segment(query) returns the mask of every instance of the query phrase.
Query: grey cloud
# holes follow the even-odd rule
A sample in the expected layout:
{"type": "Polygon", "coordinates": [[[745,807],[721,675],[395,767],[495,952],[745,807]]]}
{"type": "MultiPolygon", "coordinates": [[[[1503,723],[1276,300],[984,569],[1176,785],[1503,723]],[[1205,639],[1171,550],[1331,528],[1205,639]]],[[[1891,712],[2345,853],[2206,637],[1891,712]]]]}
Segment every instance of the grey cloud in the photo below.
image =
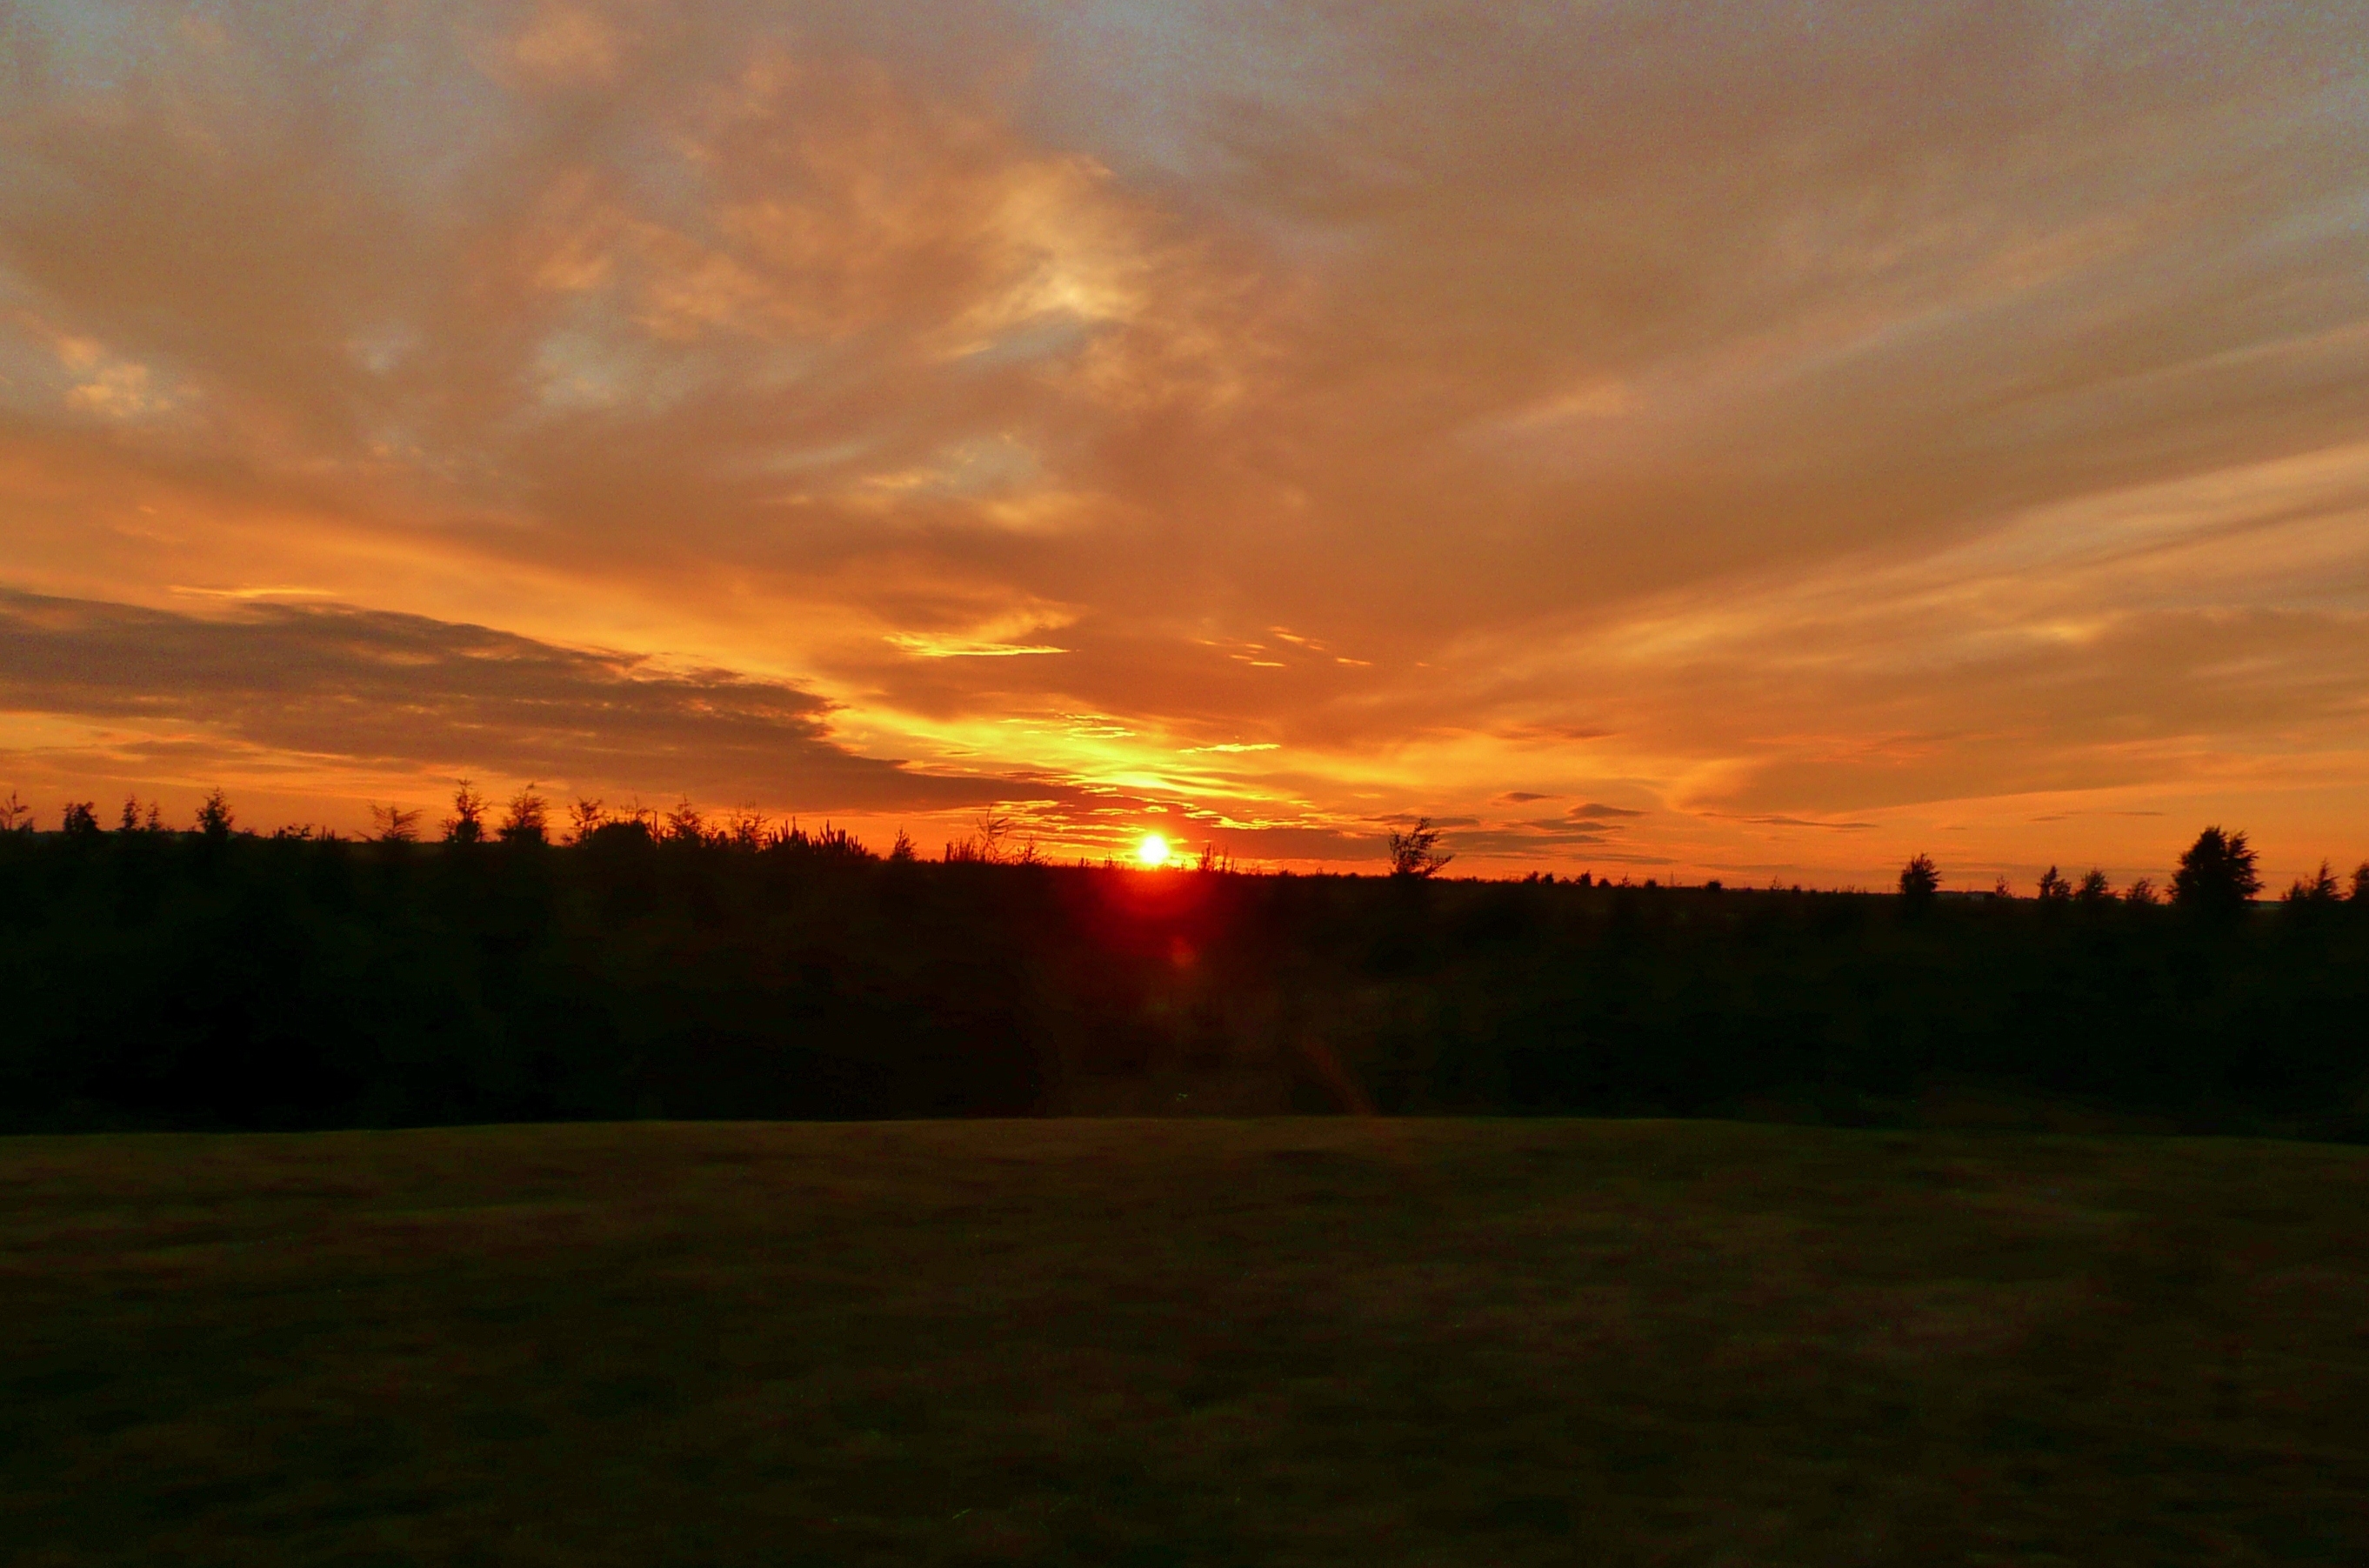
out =
{"type": "Polygon", "coordinates": [[[853,754],[830,738],[827,704],[798,688],[712,670],[670,670],[644,657],[568,648],[478,626],[329,605],[258,604],[219,618],[0,590],[0,709],[73,715],[125,726],[197,726],[266,751],[372,764],[473,770],[818,809],[949,808],[1014,792],[1010,781],[941,776],[853,754]]]}

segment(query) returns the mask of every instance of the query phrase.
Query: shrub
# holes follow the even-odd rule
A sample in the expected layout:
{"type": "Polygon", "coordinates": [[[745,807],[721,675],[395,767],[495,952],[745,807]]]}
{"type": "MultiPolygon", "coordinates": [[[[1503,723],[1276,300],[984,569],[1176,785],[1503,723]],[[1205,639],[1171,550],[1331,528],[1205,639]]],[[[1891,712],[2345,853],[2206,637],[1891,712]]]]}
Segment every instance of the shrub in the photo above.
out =
{"type": "Polygon", "coordinates": [[[1390,875],[1396,877],[1422,879],[1434,876],[1455,858],[1452,854],[1442,855],[1436,851],[1443,835],[1430,825],[1429,818],[1418,818],[1411,829],[1403,833],[1394,831],[1390,835],[1389,853],[1391,864],[1390,875]]]}

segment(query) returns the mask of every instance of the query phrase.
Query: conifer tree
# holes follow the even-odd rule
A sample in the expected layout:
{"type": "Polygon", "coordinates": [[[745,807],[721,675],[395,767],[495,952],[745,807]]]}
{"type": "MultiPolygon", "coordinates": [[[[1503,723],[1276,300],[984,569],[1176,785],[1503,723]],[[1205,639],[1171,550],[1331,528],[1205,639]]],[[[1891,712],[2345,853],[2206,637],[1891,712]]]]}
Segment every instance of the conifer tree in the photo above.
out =
{"type": "Polygon", "coordinates": [[[1937,864],[1928,854],[1918,853],[1908,861],[1899,875],[1898,888],[1901,897],[1912,902],[1926,902],[1933,898],[1939,891],[1940,880],[1937,864]]]}
{"type": "Polygon", "coordinates": [[[483,841],[485,835],[484,819],[486,803],[475,790],[470,779],[459,779],[453,799],[453,816],[443,823],[444,841],[449,843],[473,845],[483,841]]]}
{"type": "Polygon", "coordinates": [[[235,818],[223,790],[216,786],[202,801],[196,815],[194,830],[199,836],[210,841],[220,842],[229,838],[235,825],[235,818]]]}
{"type": "Polygon", "coordinates": [[[2226,833],[2217,826],[2208,826],[2181,856],[2173,882],[2172,896],[2174,904],[2194,912],[2226,914],[2242,909],[2260,891],[2256,853],[2249,845],[2246,832],[2226,833]]]}

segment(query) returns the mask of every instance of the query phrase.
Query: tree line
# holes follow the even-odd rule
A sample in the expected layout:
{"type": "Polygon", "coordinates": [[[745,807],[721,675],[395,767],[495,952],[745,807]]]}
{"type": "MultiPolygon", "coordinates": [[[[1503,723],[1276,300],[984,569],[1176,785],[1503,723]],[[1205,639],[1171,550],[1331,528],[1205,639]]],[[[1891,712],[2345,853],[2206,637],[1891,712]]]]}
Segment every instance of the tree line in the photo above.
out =
{"type": "MultiPolygon", "coordinates": [[[[497,819],[492,803],[463,778],[440,829],[441,842],[464,846],[485,843],[582,844],[598,837],[758,850],[775,847],[865,859],[875,853],[845,830],[827,825],[818,834],[744,807],[711,818],[686,796],[664,812],[640,804],[614,809],[600,797],[580,797],[566,805],[564,838],[551,801],[532,783],[511,796],[497,819]]],[[[2224,910],[2254,902],[2264,886],[2248,833],[2205,827],[2181,855],[2167,889],[2143,875],[2117,891],[2104,870],[2093,867],[2075,883],[2052,864],[2040,876],[2032,896],[2041,902],[2157,904],[2224,910]]],[[[1012,817],[990,810],[967,836],[945,843],[940,858],[949,863],[1045,864],[1034,838],[1022,838],[1012,817]]],[[[1445,834],[1420,817],[1405,829],[1389,833],[1387,854],[1393,878],[1430,879],[1457,857],[1439,850],[1445,834]]],[[[2369,905],[2369,860],[2363,861],[2341,884],[2330,861],[2323,858],[2315,873],[2295,878],[2281,898],[2287,904],[2328,905],[2349,900],[2369,905]]],[[[405,845],[422,841],[422,810],[372,803],[371,841],[405,845]]],[[[1901,869],[1896,888],[1905,903],[1918,906],[1943,896],[1941,869],[1929,854],[1918,853],[1901,869]]],[[[201,839],[226,839],[237,830],[227,795],[217,787],[201,801],[189,831],[201,839]]],[[[154,834],[167,832],[159,806],[126,797],[113,831],[154,834]]],[[[104,831],[95,802],[69,801],[60,813],[59,834],[81,838],[104,831]]],[[[13,792],[0,802],[0,831],[34,831],[35,813],[13,792]]],[[[917,847],[901,828],[884,858],[901,863],[919,859],[917,847]]],[[[274,839],[338,839],[338,834],[306,826],[276,828],[274,839]]],[[[1233,861],[1211,845],[1198,856],[1197,869],[1236,871],[1233,861]]],[[[2008,900],[2017,895],[2002,876],[1984,897],[2008,900]]]]}
{"type": "MultiPolygon", "coordinates": [[[[2232,832],[2209,825],[2181,854],[2167,894],[2171,905],[2192,910],[2225,912],[2253,903],[2263,888],[2257,854],[2244,830],[2232,832]]],[[[2118,901],[2141,907],[2165,901],[2166,894],[2146,876],[2136,878],[2118,892],[2103,870],[2093,867],[2075,884],[2052,864],[2039,879],[2034,895],[2039,901],[2100,905],[2118,901]]],[[[2369,909],[2369,861],[2363,862],[2351,874],[2349,889],[2339,881],[2331,862],[2323,858],[2316,873],[2294,879],[2281,900],[2289,905],[2327,906],[2349,900],[2369,909]]],[[[1920,906],[1940,897],[1940,871],[1930,855],[1920,853],[1905,864],[1898,877],[1898,891],[1905,903],[1920,906]]],[[[2002,877],[1989,896],[2011,898],[2013,890],[2002,877]]]]}
{"type": "Polygon", "coordinates": [[[2088,896],[1954,900],[1905,873],[1900,895],[1383,876],[1195,875],[1050,864],[994,822],[937,856],[874,852],[840,830],[674,812],[553,816],[457,802],[438,844],[391,820],[372,841],[245,831],[218,795],[186,830],[166,830],[144,807],[55,832],[0,832],[0,1127],[363,1126],[551,1118],[876,1116],[1173,1110],[1769,1116],[1881,1124],[1959,1091],[2092,1107],[2180,1127],[2352,1138],[2369,1129],[2369,900],[2305,893],[2277,906],[2283,918],[2236,918],[2257,874],[2242,834],[2201,835],[2161,901],[2088,896]]]}

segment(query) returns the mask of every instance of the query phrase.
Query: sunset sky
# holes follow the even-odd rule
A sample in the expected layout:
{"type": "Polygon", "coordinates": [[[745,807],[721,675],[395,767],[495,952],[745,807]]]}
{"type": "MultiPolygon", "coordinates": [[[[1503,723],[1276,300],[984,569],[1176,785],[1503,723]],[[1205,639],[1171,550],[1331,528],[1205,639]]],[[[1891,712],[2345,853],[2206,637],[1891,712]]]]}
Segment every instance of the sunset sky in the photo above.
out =
{"type": "Polygon", "coordinates": [[[2271,878],[2369,855],[2369,26],[2360,4],[1238,4],[1214,0],[154,4],[17,0],[0,6],[0,780],[40,807],[154,796],[177,818],[220,784],[246,821],[366,829],[371,801],[441,810],[453,783],[827,818],[935,846],[1000,806],[1061,858],[1121,853],[1150,829],[1262,865],[1374,869],[1390,827],[1427,813],[1465,870],[1876,885],[1923,849],[1957,887],[2062,864],[2159,876],[2205,821],[2251,830],[2271,878]]]}

